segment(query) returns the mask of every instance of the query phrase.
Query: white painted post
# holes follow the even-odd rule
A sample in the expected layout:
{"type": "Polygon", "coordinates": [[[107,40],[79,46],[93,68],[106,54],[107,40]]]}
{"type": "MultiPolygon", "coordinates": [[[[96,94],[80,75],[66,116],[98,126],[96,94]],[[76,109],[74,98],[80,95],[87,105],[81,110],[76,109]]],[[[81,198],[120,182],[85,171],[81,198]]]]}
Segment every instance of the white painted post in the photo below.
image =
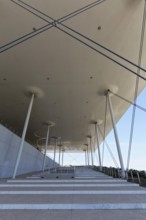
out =
{"type": "Polygon", "coordinates": [[[54,137],[55,142],[54,149],[54,167],[56,167],[56,153],[57,141],[57,137],[54,137]]]}
{"type": "Polygon", "coordinates": [[[99,161],[99,170],[102,171],[102,168],[101,157],[99,143],[99,139],[97,125],[97,121],[95,124],[95,130],[97,142],[98,153],[99,161]]]}
{"type": "Polygon", "coordinates": [[[112,105],[109,93],[109,90],[106,95],[107,95],[107,99],[108,103],[111,116],[112,123],[114,132],[115,139],[116,143],[117,149],[118,154],[121,168],[122,172],[121,174],[122,178],[125,178],[125,172],[123,160],[120,146],[118,135],[116,127],[115,119],[114,117],[112,105]]]}
{"type": "Polygon", "coordinates": [[[93,157],[92,146],[92,142],[91,141],[92,137],[90,136],[88,136],[89,140],[90,147],[91,151],[90,154],[91,152],[91,163],[93,167],[94,164],[93,157]]]}
{"type": "Polygon", "coordinates": [[[25,138],[26,134],[29,121],[30,117],[30,116],[32,109],[34,98],[34,94],[32,94],[31,99],[30,101],[28,110],[24,126],[22,136],[20,145],[16,161],[14,170],[13,175],[13,177],[11,178],[15,179],[17,172],[17,171],[19,164],[23,148],[25,138]]]}
{"type": "Polygon", "coordinates": [[[64,156],[64,151],[66,150],[62,150],[62,166],[63,168],[64,156]]]}
{"type": "Polygon", "coordinates": [[[89,167],[89,155],[88,148],[88,144],[84,144],[87,148],[86,152],[87,158],[87,164],[89,167]]]}
{"type": "Polygon", "coordinates": [[[43,161],[42,169],[43,173],[45,169],[46,158],[47,150],[49,138],[50,127],[55,126],[55,123],[50,121],[46,121],[45,123],[44,121],[44,125],[48,126],[47,127],[47,133],[46,138],[45,151],[43,161]]]}
{"type": "Polygon", "coordinates": [[[59,146],[59,166],[61,166],[61,163],[60,165],[61,161],[61,149],[62,145],[61,144],[57,145],[59,146]]]}
{"type": "Polygon", "coordinates": [[[47,129],[46,142],[45,147],[45,151],[43,159],[43,164],[42,169],[43,173],[45,169],[46,157],[47,150],[49,137],[50,125],[48,125],[47,129]]]}
{"type": "Polygon", "coordinates": [[[83,150],[85,154],[85,167],[86,165],[86,150],[83,150]]]}

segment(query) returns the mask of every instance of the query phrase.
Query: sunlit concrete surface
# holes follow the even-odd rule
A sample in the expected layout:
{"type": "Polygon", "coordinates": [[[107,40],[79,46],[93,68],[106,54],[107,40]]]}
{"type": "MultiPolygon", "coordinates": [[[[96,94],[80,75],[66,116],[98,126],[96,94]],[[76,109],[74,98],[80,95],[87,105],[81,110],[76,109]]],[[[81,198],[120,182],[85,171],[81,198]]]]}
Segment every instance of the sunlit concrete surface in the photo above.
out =
{"type": "Polygon", "coordinates": [[[136,219],[145,220],[146,210],[146,192],[145,188],[141,187],[137,184],[132,184],[120,179],[114,179],[110,177],[86,167],[77,167],[75,170],[75,179],[40,179],[38,173],[37,179],[29,179],[27,177],[13,180],[2,181],[0,185],[0,219],[5,220],[22,219],[40,219],[63,220],[64,218],[72,220],[76,219],[79,220],[84,219],[86,220],[93,219],[124,220],[131,219],[138,220],[136,219]],[[86,172],[86,179],[84,178],[86,172]]]}

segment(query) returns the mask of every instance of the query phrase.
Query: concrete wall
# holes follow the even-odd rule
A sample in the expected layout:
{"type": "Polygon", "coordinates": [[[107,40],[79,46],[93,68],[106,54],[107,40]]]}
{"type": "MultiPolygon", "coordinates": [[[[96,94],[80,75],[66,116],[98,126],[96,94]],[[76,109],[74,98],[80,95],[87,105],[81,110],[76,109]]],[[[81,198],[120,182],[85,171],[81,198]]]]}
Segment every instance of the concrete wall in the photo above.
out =
{"type": "MultiPolygon", "coordinates": [[[[14,171],[14,167],[18,151],[21,139],[15,134],[0,124],[0,178],[3,178],[12,177],[13,171],[14,171]]],[[[24,145],[17,174],[17,175],[41,170],[42,169],[43,159],[43,154],[35,148],[26,142],[25,141],[24,145]]],[[[53,161],[49,158],[47,156],[46,161],[46,168],[53,167],[53,161]]]]}

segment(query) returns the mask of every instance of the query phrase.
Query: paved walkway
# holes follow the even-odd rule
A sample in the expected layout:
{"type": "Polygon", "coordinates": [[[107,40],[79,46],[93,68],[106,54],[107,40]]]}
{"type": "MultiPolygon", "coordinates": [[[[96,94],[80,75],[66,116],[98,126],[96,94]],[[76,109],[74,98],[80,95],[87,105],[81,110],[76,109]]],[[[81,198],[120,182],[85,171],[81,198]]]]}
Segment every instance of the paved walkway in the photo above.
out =
{"type": "Polygon", "coordinates": [[[75,171],[75,179],[42,179],[39,174],[26,177],[22,179],[18,178],[14,180],[1,181],[0,186],[0,220],[15,220],[19,219],[24,220],[42,220],[46,219],[53,220],[96,220],[142,220],[146,220],[146,189],[138,186],[137,184],[128,183],[127,181],[119,179],[114,179],[101,173],[95,171],[91,169],[83,167],[78,167],[75,171]]]}

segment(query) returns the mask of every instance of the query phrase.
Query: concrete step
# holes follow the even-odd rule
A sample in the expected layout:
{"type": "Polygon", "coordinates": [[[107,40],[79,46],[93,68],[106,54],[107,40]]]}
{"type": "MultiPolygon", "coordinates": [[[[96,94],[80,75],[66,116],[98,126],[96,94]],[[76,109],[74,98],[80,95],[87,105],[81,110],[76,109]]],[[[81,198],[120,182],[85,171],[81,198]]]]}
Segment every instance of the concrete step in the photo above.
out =
{"type": "Polygon", "coordinates": [[[74,190],[56,191],[49,191],[45,190],[41,191],[31,191],[33,190],[25,191],[27,190],[19,191],[12,191],[9,190],[5,191],[0,191],[0,195],[146,195],[146,190],[111,190],[98,191],[92,190],[86,191],[80,190],[76,191],[74,190]]]}
{"type": "Polygon", "coordinates": [[[146,208],[146,203],[139,203],[141,204],[133,203],[127,203],[119,204],[121,203],[116,204],[114,203],[108,204],[110,203],[94,204],[82,204],[78,203],[80,204],[0,204],[0,209],[3,210],[9,210],[7,209],[16,210],[145,210],[146,208]]]}
{"type": "Polygon", "coordinates": [[[45,219],[54,220],[65,220],[63,219],[70,220],[118,220],[145,220],[146,212],[146,210],[139,210],[135,209],[129,210],[104,210],[98,209],[100,210],[90,209],[86,209],[82,210],[78,209],[77,210],[73,209],[69,210],[70,209],[65,210],[57,209],[58,210],[50,209],[40,209],[40,207],[37,209],[24,209],[26,210],[20,209],[22,210],[16,209],[6,209],[0,210],[0,219],[3,220],[27,220],[25,219],[34,220],[47,220],[45,219]]]}
{"type": "Polygon", "coordinates": [[[21,179],[9,180],[5,182],[1,182],[0,186],[0,219],[4,219],[1,216],[5,211],[6,220],[13,220],[13,213],[16,213],[20,218],[19,214],[21,213],[21,219],[30,219],[30,214],[33,219],[48,219],[59,220],[63,219],[90,220],[98,219],[119,220],[145,220],[146,212],[146,190],[137,184],[130,183],[125,180],[113,178],[86,168],[83,173],[81,167],[78,171],[76,170],[77,175],[75,179],[50,179],[47,177],[44,179],[40,179],[38,175],[34,176],[25,177],[25,179],[21,179]],[[80,175],[81,171],[83,175],[80,175]],[[43,211],[44,215],[41,215],[43,211]],[[139,213],[139,216],[136,214],[139,213]]]}
{"type": "Polygon", "coordinates": [[[0,195],[0,204],[42,204],[40,203],[47,204],[71,204],[69,203],[76,204],[99,204],[110,203],[108,204],[115,203],[113,204],[122,203],[138,203],[136,204],[142,203],[146,203],[146,195],[120,195],[107,195],[103,194],[98,195],[92,194],[69,194],[71,195],[65,194],[51,194],[49,195],[44,193],[44,194],[25,194],[21,195],[23,194],[16,195],[18,194],[12,195],[8,194],[0,195]]]}
{"type": "Polygon", "coordinates": [[[48,179],[41,179],[37,180],[39,179],[32,180],[24,179],[20,179],[18,180],[9,180],[6,182],[11,183],[58,183],[56,182],[61,183],[80,183],[78,182],[83,183],[89,183],[89,182],[93,183],[97,182],[95,183],[118,183],[118,182],[120,183],[127,182],[126,180],[118,179],[74,179],[68,180],[70,179],[66,180],[67,179],[62,180],[64,179],[58,180],[59,179],[55,180],[57,179],[52,180],[48,179]]]}
{"type": "Polygon", "coordinates": [[[85,183],[81,184],[83,183],[73,183],[67,184],[61,183],[63,184],[59,184],[53,183],[55,184],[41,183],[42,184],[34,183],[36,184],[30,183],[32,184],[27,183],[23,184],[23,183],[14,184],[16,183],[9,184],[10,183],[6,184],[0,184],[0,188],[10,188],[8,187],[13,188],[30,187],[30,188],[39,187],[43,188],[43,187],[47,188],[46,187],[50,188],[54,187],[53,188],[57,187],[56,188],[60,187],[60,188],[64,187],[66,188],[75,187],[73,188],[80,187],[85,188],[85,187],[89,188],[98,187],[104,187],[102,188],[107,187],[105,188],[110,187],[108,188],[113,187],[113,188],[120,187],[126,187],[131,188],[131,187],[135,188],[133,187],[138,187],[139,189],[139,185],[138,184],[124,183],[105,183],[107,184],[103,183],[103,184],[98,183],[94,184],[96,183],[91,184],[85,183]]]}

